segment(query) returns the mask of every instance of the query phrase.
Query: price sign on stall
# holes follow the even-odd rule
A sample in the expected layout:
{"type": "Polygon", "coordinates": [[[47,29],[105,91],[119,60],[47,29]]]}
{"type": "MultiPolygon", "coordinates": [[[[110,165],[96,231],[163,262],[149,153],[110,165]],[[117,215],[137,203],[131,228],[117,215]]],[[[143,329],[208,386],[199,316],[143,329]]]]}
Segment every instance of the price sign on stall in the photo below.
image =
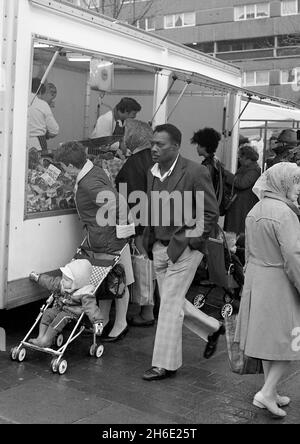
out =
{"type": "Polygon", "coordinates": [[[41,176],[44,181],[47,185],[51,187],[52,186],[55,184],[58,178],[61,173],[61,170],[54,166],[55,165],[50,164],[45,173],[41,176]]]}

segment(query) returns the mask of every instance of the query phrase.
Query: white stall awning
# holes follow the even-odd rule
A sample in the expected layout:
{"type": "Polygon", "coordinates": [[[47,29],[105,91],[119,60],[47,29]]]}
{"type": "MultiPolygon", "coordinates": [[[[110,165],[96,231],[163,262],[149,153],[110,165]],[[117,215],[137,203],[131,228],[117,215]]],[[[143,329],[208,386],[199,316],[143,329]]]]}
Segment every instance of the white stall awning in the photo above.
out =
{"type": "Polygon", "coordinates": [[[265,121],[272,122],[284,122],[288,121],[292,122],[295,121],[300,122],[300,109],[292,108],[288,108],[263,104],[255,103],[249,103],[242,116],[240,122],[240,128],[249,128],[260,127],[265,126],[265,121]]]}

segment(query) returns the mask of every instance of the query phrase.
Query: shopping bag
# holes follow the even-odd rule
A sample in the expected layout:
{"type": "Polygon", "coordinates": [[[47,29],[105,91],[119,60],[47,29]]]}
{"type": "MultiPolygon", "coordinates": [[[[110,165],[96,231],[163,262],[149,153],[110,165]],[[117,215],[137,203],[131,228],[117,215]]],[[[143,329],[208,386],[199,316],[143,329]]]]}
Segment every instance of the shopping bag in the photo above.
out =
{"type": "Polygon", "coordinates": [[[141,306],[148,305],[154,305],[155,276],[153,263],[150,259],[139,253],[139,252],[135,246],[133,248],[132,260],[132,264],[135,281],[131,286],[130,292],[131,294],[131,302],[137,304],[141,306]]]}
{"type": "Polygon", "coordinates": [[[239,287],[235,280],[233,276],[234,266],[231,259],[231,255],[230,251],[228,247],[226,247],[228,258],[228,262],[226,265],[225,258],[225,250],[226,240],[217,239],[209,238],[207,244],[207,248],[208,252],[207,259],[209,276],[209,280],[214,283],[214,284],[227,289],[233,289],[239,287]]]}
{"type": "Polygon", "coordinates": [[[263,373],[262,361],[260,359],[248,357],[244,353],[240,348],[239,343],[234,341],[235,333],[237,322],[237,317],[238,316],[234,315],[230,317],[225,317],[226,338],[228,354],[229,358],[230,366],[232,372],[237,373],[241,375],[252,374],[258,374],[263,373]]]}

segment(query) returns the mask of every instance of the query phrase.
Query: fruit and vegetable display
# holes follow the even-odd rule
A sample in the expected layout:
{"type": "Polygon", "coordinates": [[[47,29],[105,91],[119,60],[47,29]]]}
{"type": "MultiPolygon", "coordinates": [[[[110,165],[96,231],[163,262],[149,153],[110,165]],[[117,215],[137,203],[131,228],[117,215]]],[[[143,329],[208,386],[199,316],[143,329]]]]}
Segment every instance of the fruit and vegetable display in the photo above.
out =
{"type": "Polygon", "coordinates": [[[74,197],[74,188],[76,180],[75,176],[70,174],[67,169],[63,164],[56,162],[50,157],[40,157],[36,150],[31,150],[29,156],[27,190],[27,215],[44,212],[63,210],[76,209],[74,197]]]}
{"type": "MultiPolygon", "coordinates": [[[[52,212],[63,211],[70,210],[76,210],[74,194],[74,189],[77,175],[74,175],[74,170],[68,167],[61,162],[55,161],[56,151],[49,153],[38,151],[33,147],[28,153],[28,161],[26,199],[26,210],[27,216],[34,215],[39,215],[39,213],[49,213],[50,217],[52,212]]],[[[120,151],[110,145],[120,140],[120,136],[111,136],[94,139],[90,139],[80,142],[87,150],[88,158],[95,164],[103,167],[110,177],[114,177],[114,173],[116,168],[115,163],[124,157],[120,151]]],[[[119,170],[122,164],[117,164],[119,170]]]]}

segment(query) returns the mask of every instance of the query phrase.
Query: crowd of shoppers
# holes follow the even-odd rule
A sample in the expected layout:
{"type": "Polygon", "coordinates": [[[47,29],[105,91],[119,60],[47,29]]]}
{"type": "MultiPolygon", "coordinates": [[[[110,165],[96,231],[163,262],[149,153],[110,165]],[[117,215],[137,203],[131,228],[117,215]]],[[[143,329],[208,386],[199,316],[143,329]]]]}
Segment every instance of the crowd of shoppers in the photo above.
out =
{"type": "MultiPolygon", "coordinates": [[[[172,124],[160,125],[153,129],[146,123],[135,118],[141,107],[134,99],[124,98],[109,112],[99,118],[92,137],[124,135],[120,146],[123,153],[112,175],[106,164],[89,160],[84,146],[77,142],[63,144],[56,152],[56,160],[62,163],[76,178],[75,193],[76,207],[86,235],[85,245],[96,259],[109,259],[118,254],[123,268],[125,285],[121,297],[116,298],[114,322],[110,324],[112,299],[98,301],[104,328],[101,340],[111,342],[121,340],[128,331],[128,324],[140,327],[152,326],[155,322],[153,304],[141,306],[133,318],[128,319],[129,287],[135,280],[131,260],[130,243],[133,239],[138,252],[153,261],[159,291],[160,305],[155,336],[151,368],[144,373],[143,379],[149,382],[174,376],[182,364],[182,326],[186,326],[206,342],[204,357],[209,358],[215,353],[219,336],[225,333],[223,324],[198,309],[185,298],[201,261],[207,253],[207,240],[216,235],[219,216],[224,215],[224,230],[246,240],[245,279],[235,338],[246,355],[262,360],[265,379],[264,385],[254,397],[253,405],[267,409],[277,417],[285,417],[286,413],[283,409],[290,401],[289,397],[278,395],[278,384],[288,367],[289,362],[299,360],[299,352],[291,347],[291,335],[300,322],[299,275],[300,239],[298,197],[300,190],[300,169],[298,165],[298,149],[297,132],[288,129],[283,131],[276,140],[272,140],[273,157],[268,152],[267,171],[261,176],[257,150],[246,140],[240,141],[237,170],[234,174],[226,170],[216,155],[222,135],[212,128],[202,128],[194,133],[190,143],[196,145],[200,162],[193,162],[181,156],[182,133],[172,124]],[[110,211],[118,216],[114,224],[99,225],[98,213],[104,203],[98,196],[103,192],[110,192],[113,197],[107,204],[110,211]],[[133,193],[141,193],[147,200],[147,211],[142,223],[135,212],[133,201],[127,198],[133,193]],[[173,197],[178,192],[183,199],[180,210],[175,202],[170,198],[162,204],[156,205],[153,198],[156,193],[173,197]],[[189,193],[190,218],[186,216],[184,200],[189,193]],[[197,193],[202,193],[204,200],[197,199],[197,193]],[[164,223],[167,210],[168,224],[164,223]]],[[[32,88],[30,147],[38,134],[33,132],[39,126],[45,138],[54,136],[59,132],[51,111],[56,94],[54,85],[48,84],[48,92],[35,81],[32,88]],[[41,110],[45,110],[45,123],[38,122],[41,110]]],[[[46,329],[42,327],[36,343],[50,343],[44,339],[46,329]]]]}

